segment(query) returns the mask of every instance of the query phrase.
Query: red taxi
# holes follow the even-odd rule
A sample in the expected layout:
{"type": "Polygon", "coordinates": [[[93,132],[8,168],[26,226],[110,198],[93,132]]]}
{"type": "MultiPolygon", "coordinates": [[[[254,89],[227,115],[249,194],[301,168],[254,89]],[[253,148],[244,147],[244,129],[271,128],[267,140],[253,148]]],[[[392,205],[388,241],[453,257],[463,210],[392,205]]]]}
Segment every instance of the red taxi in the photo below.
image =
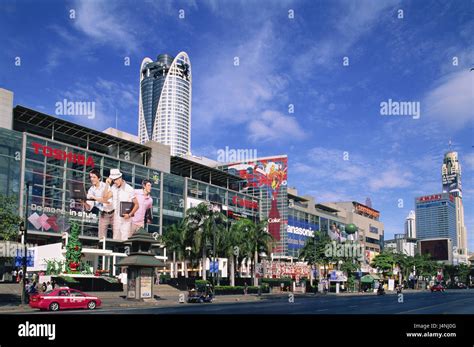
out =
{"type": "Polygon", "coordinates": [[[78,290],[65,287],[61,287],[61,288],[43,293],[31,294],[29,302],[30,307],[44,310],[57,311],[61,309],[78,309],[80,308],[93,310],[101,305],[101,301],[98,297],[92,296],[78,290]]]}

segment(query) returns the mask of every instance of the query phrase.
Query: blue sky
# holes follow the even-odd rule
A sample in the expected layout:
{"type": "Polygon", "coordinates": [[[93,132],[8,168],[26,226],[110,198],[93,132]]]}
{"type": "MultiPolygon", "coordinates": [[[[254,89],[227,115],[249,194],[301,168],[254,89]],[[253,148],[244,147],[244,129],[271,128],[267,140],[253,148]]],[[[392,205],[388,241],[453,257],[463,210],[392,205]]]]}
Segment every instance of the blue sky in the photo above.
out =
{"type": "Polygon", "coordinates": [[[297,188],[300,194],[313,195],[318,202],[372,199],[373,207],[381,211],[387,239],[403,231],[403,224],[416,196],[441,192],[440,167],[450,139],[461,160],[466,222],[470,249],[474,251],[474,215],[473,90],[471,66],[474,31],[472,21],[472,2],[462,0],[447,2],[436,0],[404,1],[332,1],[327,0],[289,1],[198,0],[192,1],[41,1],[7,1],[0,3],[0,86],[15,92],[15,102],[51,114],[55,113],[55,103],[63,99],[96,102],[96,118],[64,117],[69,120],[100,130],[115,125],[115,111],[118,115],[120,129],[137,134],[139,67],[145,55],[155,59],[158,54],[186,51],[191,59],[193,78],[192,127],[192,149],[194,154],[217,158],[217,151],[226,147],[237,149],[257,149],[259,157],[286,153],[289,158],[289,185],[297,188]],[[380,103],[388,100],[420,102],[421,117],[380,115],[380,103]],[[21,57],[21,66],[15,66],[15,57],[21,57]],[[349,57],[349,66],[343,66],[343,57],[349,57]],[[294,18],[289,18],[289,10],[294,10],[294,18]],[[234,65],[235,57],[239,57],[239,66],[234,65]],[[184,10],[184,18],[179,18],[180,10],[184,10]],[[295,113],[288,113],[290,103],[295,113]],[[131,65],[123,64],[128,56],[131,65]]]}

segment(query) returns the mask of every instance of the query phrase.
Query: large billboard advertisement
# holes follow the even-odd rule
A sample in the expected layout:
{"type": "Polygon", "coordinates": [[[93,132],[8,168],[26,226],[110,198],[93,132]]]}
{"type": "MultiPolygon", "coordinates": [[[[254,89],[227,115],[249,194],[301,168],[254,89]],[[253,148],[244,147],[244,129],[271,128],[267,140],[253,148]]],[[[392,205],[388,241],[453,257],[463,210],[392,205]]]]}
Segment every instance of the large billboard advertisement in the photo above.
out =
{"type": "Polygon", "coordinates": [[[424,255],[425,254],[429,254],[433,260],[440,261],[450,261],[450,244],[449,239],[438,239],[434,240],[419,240],[420,249],[420,253],[424,255]]]}
{"type": "Polygon", "coordinates": [[[307,239],[314,236],[315,231],[319,231],[319,225],[302,221],[297,220],[291,216],[289,216],[288,219],[287,233],[287,237],[288,249],[302,249],[307,239]]]}
{"type": "Polygon", "coordinates": [[[442,176],[443,188],[443,192],[447,192],[452,193],[461,197],[461,193],[462,189],[461,184],[460,177],[458,174],[454,173],[452,174],[443,174],[442,176]]]}
{"type": "Polygon", "coordinates": [[[275,158],[270,158],[258,160],[251,162],[232,164],[228,166],[229,173],[240,176],[247,181],[246,187],[243,189],[257,188],[266,189],[271,197],[276,199],[280,187],[287,184],[287,157],[279,157],[275,158]]]}
{"type": "MultiPolygon", "coordinates": [[[[253,161],[229,164],[227,168],[229,173],[239,176],[247,181],[244,190],[251,194],[256,194],[256,190],[266,192],[267,202],[262,201],[262,213],[268,221],[268,226],[269,232],[278,243],[282,238],[282,232],[286,222],[285,217],[279,207],[287,204],[286,198],[279,195],[281,188],[287,185],[287,157],[270,157],[272,158],[257,159],[253,161]]],[[[272,250],[277,253],[282,251],[281,244],[272,250]]]]}

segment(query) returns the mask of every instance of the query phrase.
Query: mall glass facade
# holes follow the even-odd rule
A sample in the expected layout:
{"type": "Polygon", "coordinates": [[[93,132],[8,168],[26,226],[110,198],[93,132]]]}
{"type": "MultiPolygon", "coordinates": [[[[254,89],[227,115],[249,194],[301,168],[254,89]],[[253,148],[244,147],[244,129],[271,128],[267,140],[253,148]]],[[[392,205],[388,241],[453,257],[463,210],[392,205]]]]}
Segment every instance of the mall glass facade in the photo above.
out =
{"type": "Polygon", "coordinates": [[[330,227],[335,224],[340,231],[343,238],[347,238],[347,234],[345,232],[345,225],[340,218],[329,216],[321,212],[320,215],[303,211],[296,208],[294,203],[293,206],[288,209],[288,226],[287,231],[288,255],[294,257],[298,258],[300,252],[308,238],[313,236],[315,231],[320,231],[324,234],[329,235],[330,227]]]}
{"type": "MultiPolygon", "coordinates": [[[[62,233],[70,229],[71,221],[79,224],[81,237],[87,246],[97,246],[98,234],[98,214],[93,212],[85,212],[82,206],[70,197],[70,183],[77,182],[84,184],[87,190],[90,186],[89,171],[93,168],[98,169],[103,178],[108,176],[112,168],[119,168],[126,182],[134,188],[139,189],[144,179],[152,181],[153,213],[153,220],[147,227],[150,233],[165,233],[168,226],[180,221],[184,218],[187,205],[186,198],[217,203],[223,206],[223,210],[232,211],[242,217],[258,219],[258,200],[248,195],[192,179],[158,171],[138,163],[140,156],[135,156],[137,163],[130,159],[133,155],[123,159],[87,150],[83,148],[48,139],[32,134],[0,128],[0,194],[16,196],[19,202],[23,191],[23,207],[21,213],[26,214],[30,242],[45,244],[57,242],[62,233]]],[[[112,242],[112,231],[109,226],[107,243],[112,242]]]]}

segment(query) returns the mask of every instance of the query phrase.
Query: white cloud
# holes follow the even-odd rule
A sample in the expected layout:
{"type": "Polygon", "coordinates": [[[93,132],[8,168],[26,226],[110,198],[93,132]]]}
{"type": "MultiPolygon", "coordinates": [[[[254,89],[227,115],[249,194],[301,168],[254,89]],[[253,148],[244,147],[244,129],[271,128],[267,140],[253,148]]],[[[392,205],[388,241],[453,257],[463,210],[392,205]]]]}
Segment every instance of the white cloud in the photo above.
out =
{"type": "Polygon", "coordinates": [[[267,110],[262,113],[260,117],[250,122],[248,129],[250,139],[255,142],[262,142],[286,139],[291,141],[295,141],[303,139],[307,136],[304,130],[299,125],[294,117],[286,116],[278,112],[267,110]]]}
{"type": "Polygon", "coordinates": [[[88,126],[100,131],[110,126],[115,127],[115,117],[117,111],[118,127],[122,130],[133,134],[137,134],[138,120],[137,112],[132,114],[124,113],[129,109],[131,105],[137,105],[132,109],[138,109],[138,93],[135,85],[126,84],[118,82],[98,78],[95,83],[76,82],[72,87],[58,93],[58,98],[57,102],[62,102],[65,97],[68,101],[95,102],[95,119],[89,119],[83,116],[63,116],[62,118],[88,126]]]}
{"type": "Polygon", "coordinates": [[[467,153],[469,154],[462,155],[462,158],[461,156],[460,160],[462,164],[460,165],[464,166],[469,169],[474,170],[474,153],[467,153]]]}
{"type": "Polygon", "coordinates": [[[89,37],[99,43],[103,44],[107,43],[126,52],[137,52],[139,45],[138,36],[133,31],[133,26],[125,14],[121,13],[114,2],[110,2],[86,0],[78,0],[76,3],[76,18],[74,19],[75,27],[89,37]]]}
{"type": "Polygon", "coordinates": [[[422,109],[425,105],[426,112],[422,112],[422,118],[425,113],[427,118],[441,121],[446,127],[456,130],[461,129],[466,126],[471,126],[474,119],[474,104],[473,73],[465,70],[457,73],[450,74],[442,78],[433,89],[428,92],[422,104],[422,109]]]}
{"type": "Polygon", "coordinates": [[[327,68],[342,63],[342,57],[354,52],[353,47],[358,40],[366,34],[373,30],[381,18],[390,16],[390,13],[399,0],[388,0],[384,1],[374,0],[365,0],[353,1],[347,0],[338,2],[339,12],[335,15],[332,35],[328,38],[310,43],[312,48],[300,55],[293,66],[298,76],[303,79],[312,75],[311,69],[307,68],[316,65],[323,65],[327,68]]]}
{"type": "Polygon", "coordinates": [[[368,182],[369,186],[372,191],[378,191],[382,189],[389,189],[404,188],[409,187],[413,182],[412,180],[413,174],[409,171],[403,167],[391,165],[393,166],[387,168],[380,172],[368,178],[368,182]]]}

